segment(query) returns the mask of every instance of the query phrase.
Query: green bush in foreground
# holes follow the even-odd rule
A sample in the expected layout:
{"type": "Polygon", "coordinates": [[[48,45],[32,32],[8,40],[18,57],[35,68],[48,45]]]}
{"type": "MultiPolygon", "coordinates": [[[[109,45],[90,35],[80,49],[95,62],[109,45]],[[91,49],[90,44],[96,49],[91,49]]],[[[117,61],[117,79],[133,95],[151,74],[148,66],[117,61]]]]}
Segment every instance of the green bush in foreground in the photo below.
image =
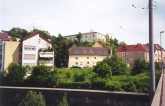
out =
{"type": "Polygon", "coordinates": [[[139,60],[136,60],[131,71],[133,75],[134,75],[146,72],[148,69],[149,71],[149,67],[148,63],[144,62],[146,61],[142,59],[137,59],[139,60]]]}
{"type": "MultiPolygon", "coordinates": [[[[112,75],[111,71],[111,67],[106,63],[105,62],[101,62],[97,64],[94,69],[88,68],[82,68],[84,69],[78,68],[58,68],[53,71],[49,67],[43,66],[37,66],[33,68],[32,67],[32,72],[30,76],[26,79],[24,79],[23,80],[24,75],[21,74],[21,79],[17,80],[15,80],[15,84],[19,83],[20,82],[22,78],[22,85],[25,86],[36,86],[51,87],[66,88],[70,88],[77,89],[75,88],[82,89],[97,89],[101,90],[120,91],[139,92],[148,92],[149,84],[149,76],[147,72],[143,72],[138,74],[133,75],[128,73],[119,75],[112,75]]],[[[15,75],[11,74],[11,78],[15,77],[15,75]]],[[[23,69],[19,67],[18,70],[19,68],[18,72],[23,69]]],[[[12,83],[4,82],[9,85],[12,83]]],[[[9,81],[13,81],[13,79],[9,79],[9,81]]],[[[1,79],[3,79],[3,72],[2,75],[1,79]]]]}
{"type": "Polygon", "coordinates": [[[106,78],[111,78],[112,75],[111,68],[108,64],[103,62],[99,62],[94,68],[93,70],[99,77],[106,78]]]}
{"type": "Polygon", "coordinates": [[[4,74],[4,80],[8,82],[10,84],[14,85],[19,84],[24,82],[25,78],[26,75],[28,70],[27,69],[29,68],[19,65],[21,64],[17,64],[11,63],[13,64],[10,64],[8,68],[8,72],[7,72],[5,76],[4,74]]]}
{"type": "Polygon", "coordinates": [[[39,91],[39,93],[32,91],[28,91],[25,97],[18,106],[46,106],[46,104],[45,100],[43,96],[39,91]]]}
{"type": "Polygon", "coordinates": [[[109,67],[111,67],[112,75],[124,75],[129,73],[129,67],[128,69],[127,64],[124,63],[121,59],[114,55],[115,56],[110,57],[112,58],[107,58],[101,62],[108,64],[109,67]]]}

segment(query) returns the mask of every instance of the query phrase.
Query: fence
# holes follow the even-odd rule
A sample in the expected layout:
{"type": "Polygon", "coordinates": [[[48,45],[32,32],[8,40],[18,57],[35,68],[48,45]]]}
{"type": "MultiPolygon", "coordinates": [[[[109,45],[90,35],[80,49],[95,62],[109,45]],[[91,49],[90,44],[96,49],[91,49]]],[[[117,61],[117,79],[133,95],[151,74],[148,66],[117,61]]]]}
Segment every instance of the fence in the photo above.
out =
{"type": "Polygon", "coordinates": [[[42,92],[46,100],[47,106],[57,106],[57,105],[59,102],[60,97],[67,93],[68,99],[70,106],[149,106],[149,97],[147,94],[139,93],[135,93],[117,92],[103,91],[95,90],[91,90],[73,89],[69,89],[51,88],[43,88],[25,87],[8,87],[0,86],[0,106],[17,106],[25,95],[27,91],[31,90],[38,91],[42,92]]]}

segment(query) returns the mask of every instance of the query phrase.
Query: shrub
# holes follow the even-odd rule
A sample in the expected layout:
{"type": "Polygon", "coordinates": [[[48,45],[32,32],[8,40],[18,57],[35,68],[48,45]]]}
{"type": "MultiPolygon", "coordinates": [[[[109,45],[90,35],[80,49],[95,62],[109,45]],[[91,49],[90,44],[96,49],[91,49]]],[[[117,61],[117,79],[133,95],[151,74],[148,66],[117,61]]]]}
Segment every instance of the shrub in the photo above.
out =
{"type": "Polygon", "coordinates": [[[26,67],[21,66],[20,64],[16,64],[12,63],[13,64],[10,64],[8,68],[8,72],[6,74],[5,79],[8,83],[9,81],[9,84],[15,85],[16,84],[23,83],[25,79],[27,71],[28,71],[26,67]]]}
{"type": "Polygon", "coordinates": [[[33,86],[46,86],[50,85],[50,83],[56,79],[52,77],[54,77],[54,75],[52,71],[51,71],[50,67],[45,66],[41,65],[42,66],[35,66],[32,70],[31,76],[29,78],[28,77],[27,84],[29,84],[33,86]]]}
{"type": "Polygon", "coordinates": [[[130,80],[126,80],[128,81],[123,82],[122,89],[123,87],[124,91],[131,92],[137,92],[136,86],[134,82],[130,80]]]}
{"type": "Polygon", "coordinates": [[[94,67],[93,71],[100,77],[105,78],[110,78],[112,75],[111,68],[107,63],[103,62],[101,62],[97,63],[98,64],[94,67]]]}
{"type": "Polygon", "coordinates": [[[132,77],[134,78],[130,79],[133,81],[136,86],[137,92],[148,92],[149,90],[149,81],[150,79],[148,73],[141,73],[143,74],[139,74],[135,76],[132,77]]]}
{"type": "Polygon", "coordinates": [[[110,68],[111,66],[112,75],[117,75],[128,74],[129,72],[129,68],[127,66],[121,59],[114,55],[115,56],[110,57],[112,58],[107,58],[104,60],[103,61],[103,62],[108,64],[109,66],[110,68]]]}
{"type": "Polygon", "coordinates": [[[122,87],[121,82],[117,81],[107,80],[109,81],[106,81],[105,85],[105,89],[113,91],[122,91],[123,90],[122,87]]]}
{"type": "Polygon", "coordinates": [[[105,87],[106,79],[98,77],[94,77],[94,79],[93,77],[91,81],[92,85],[92,88],[97,89],[103,89],[105,87]]]}
{"type": "Polygon", "coordinates": [[[142,59],[138,59],[136,60],[135,61],[132,69],[132,73],[133,75],[142,73],[147,71],[148,69],[149,71],[148,63],[144,62],[146,61],[142,59]]]}
{"type": "Polygon", "coordinates": [[[43,96],[39,91],[39,93],[32,91],[28,91],[25,97],[18,106],[46,106],[46,104],[45,100],[43,96]]]}
{"type": "Polygon", "coordinates": [[[38,66],[35,66],[32,71],[32,76],[41,75],[43,75],[48,73],[52,70],[50,69],[52,68],[42,65],[38,66]]]}

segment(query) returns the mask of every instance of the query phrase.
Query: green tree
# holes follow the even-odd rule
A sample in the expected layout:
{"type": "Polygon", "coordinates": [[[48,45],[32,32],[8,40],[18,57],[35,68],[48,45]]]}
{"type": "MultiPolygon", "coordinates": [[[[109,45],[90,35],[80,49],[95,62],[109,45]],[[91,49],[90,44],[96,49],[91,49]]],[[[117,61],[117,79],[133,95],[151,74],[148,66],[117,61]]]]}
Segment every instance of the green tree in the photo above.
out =
{"type": "Polygon", "coordinates": [[[116,50],[119,45],[118,41],[115,37],[114,39],[109,37],[109,35],[106,35],[106,40],[105,44],[104,44],[106,48],[110,48],[109,49],[112,53],[112,55],[115,55],[116,54],[116,50]]]}
{"type": "Polygon", "coordinates": [[[67,95],[66,92],[63,97],[61,99],[58,105],[59,106],[69,106],[67,95]]]}
{"type": "Polygon", "coordinates": [[[18,106],[46,106],[46,103],[43,95],[39,92],[38,93],[33,91],[28,91],[25,97],[18,106]]]}
{"type": "Polygon", "coordinates": [[[131,74],[139,74],[145,72],[147,72],[148,68],[149,70],[148,63],[144,62],[146,61],[142,59],[138,59],[136,60],[135,61],[131,72],[133,73],[131,74]]]}
{"type": "Polygon", "coordinates": [[[80,31],[76,36],[77,39],[76,40],[77,45],[79,46],[81,43],[81,41],[82,35],[80,31]]]}
{"type": "Polygon", "coordinates": [[[13,36],[14,40],[16,38],[20,38],[21,40],[26,36],[28,35],[28,31],[25,29],[14,27],[16,28],[12,28],[12,29],[8,31],[9,35],[11,35],[12,38],[13,36]]]}
{"type": "Polygon", "coordinates": [[[49,39],[51,39],[50,33],[47,31],[38,29],[34,29],[29,33],[37,33],[41,34],[44,38],[49,39]]]}
{"type": "Polygon", "coordinates": [[[127,74],[129,71],[129,69],[125,63],[119,58],[115,55],[112,56],[112,57],[104,59],[103,62],[104,63],[106,63],[111,67],[112,75],[116,75],[127,74]]]}
{"type": "Polygon", "coordinates": [[[9,65],[11,66],[8,67],[8,72],[5,77],[6,80],[11,84],[16,84],[23,83],[26,76],[26,73],[29,71],[27,69],[29,68],[24,67],[19,64],[15,64],[13,63],[9,65]]]}
{"type": "Polygon", "coordinates": [[[94,67],[93,71],[100,77],[105,78],[110,78],[112,74],[111,69],[111,68],[107,63],[103,62],[101,62],[97,63],[98,64],[94,67]]]}
{"type": "Polygon", "coordinates": [[[58,75],[56,70],[52,71],[54,70],[50,67],[45,66],[41,65],[39,66],[35,66],[33,69],[30,77],[28,77],[27,82],[28,85],[35,86],[44,86],[51,87],[56,85],[57,78],[57,74],[58,75]]]}
{"type": "Polygon", "coordinates": [[[56,67],[67,67],[68,63],[69,55],[69,49],[73,44],[73,42],[72,41],[67,39],[62,36],[61,35],[60,33],[58,37],[53,37],[52,39],[52,43],[54,51],[55,57],[55,63],[56,67]]]}
{"type": "Polygon", "coordinates": [[[51,85],[52,81],[51,83],[52,79],[51,79],[53,74],[51,73],[53,73],[50,67],[44,66],[45,65],[41,65],[39,66],[35,66],[32,70],[31,76],[28,78],[27,83],[33,86],[47,86],[51,85]]]}

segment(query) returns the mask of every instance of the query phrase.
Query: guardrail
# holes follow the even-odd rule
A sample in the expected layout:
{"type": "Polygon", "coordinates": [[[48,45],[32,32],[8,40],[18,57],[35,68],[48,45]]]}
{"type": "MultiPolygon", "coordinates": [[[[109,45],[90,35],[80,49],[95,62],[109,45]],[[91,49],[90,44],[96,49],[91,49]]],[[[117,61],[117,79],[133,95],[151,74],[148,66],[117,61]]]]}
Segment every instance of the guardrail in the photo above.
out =
{"type": "Polygon", "coordinates": [[[165,105],[162,105],[163,95],[162,97],[163,91],[163,83],[165,83],[164,80],[164,74],[162,73],[159,81],[158,84],[155,94],[153,98],[151,106],[165,106],[165,105]]]}
{"type": "Polygon", "coordinates": [[[67,93],[68,101],[68,102],[70,105],[71,106],[149,106],[149,98],[148,94],[143,93],[125,92],[118,92],[97,90],[81,89],[74,89],[56,88],[48,88],[30,87],[23,87],[5,86],[0,86],[0,106],[17,106],[20,102],[26,93],[27,91],[31,90],[36,91],[40,91],[44,96],[46,100],[47,104],[47,106],[54,106],[58,105],[61,96],[67,93]]]}

